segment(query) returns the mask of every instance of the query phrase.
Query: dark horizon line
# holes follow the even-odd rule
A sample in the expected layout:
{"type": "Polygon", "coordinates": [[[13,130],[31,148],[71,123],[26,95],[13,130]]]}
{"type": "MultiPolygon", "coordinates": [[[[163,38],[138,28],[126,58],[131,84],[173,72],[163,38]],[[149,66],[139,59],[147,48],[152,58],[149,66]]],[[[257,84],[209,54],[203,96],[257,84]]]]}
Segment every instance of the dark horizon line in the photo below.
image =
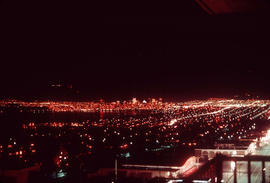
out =
{"type": "Polygon", "coordinates": [[[136,96],[132,97],[124,97],[121,99],[119,98],[115,99],[117,98],[99,97],[94,98],[92,97],[81,97],[76,99],[72,98],[67,98],[63,99],[57,98],[47,97],[41,98],[43,97],[31,97],[33,98],[27,97],[1,97],[0,100],[2,101],[11,100],[15,100],[28,102],[37,101],[45,101],[66,102],[98,102],[102,99],[105,102],[112,102],[119,101],[121,102],[126,101],[130,101],[134,98],[135,98],[140,101],[152,99],[160,100],[158,99],[162,98],[163,103],[164,102],[185,102],[197,100],[201,100],[220,99],[225,99],[246,100],[252,100],[256,99],[261,100],[270,100],[270,97],[256,96],[218,96],[198,97],[186,97],[185,100],[182,96],[181,100],[179,97],[174,97],[177,99],[172,99],[173,97],[167,98],[169,97],[162,97],[163,96],[157,97],[147,97],[136,96]]]}

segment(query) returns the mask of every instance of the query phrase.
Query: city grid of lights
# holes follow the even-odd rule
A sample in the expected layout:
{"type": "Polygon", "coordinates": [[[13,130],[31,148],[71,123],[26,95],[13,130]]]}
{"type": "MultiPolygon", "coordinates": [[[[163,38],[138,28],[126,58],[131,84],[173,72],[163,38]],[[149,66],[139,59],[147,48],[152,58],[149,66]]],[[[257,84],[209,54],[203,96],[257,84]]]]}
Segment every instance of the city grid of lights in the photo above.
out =
{"type": "MultiPolygon", "coordinates": [[[[138,146],[143,147],[145,152],[155,152],[182,146],[193,149],[206,146],[213,146],[214,142],[219,140],[238,141],[257,138],[260,131],[257,130],[258,122],[262,120],[269,121],[270,111],[270,101],[264,100],[244,100],[222,99],[212,99],[200,101],[199,100],[179,103],[173,103],[163,102],[162,99],[156,100],[155,99],[139,101],[134,98],[130,101],[124,102],[119,101],[106,103],[102,101],[98,102],[36,102],[10,101],[1,101],[0,104],[2,113],[5,113],[5,108],[11,107],[15,108],[20,112],[29,111],[33,113],[60,112],[82,112],[99,113],[124,112],[126,115],[119,116],[115,115],[105,116],[97,120],[89,119],[90,120],[58,121],[24,121],[22,127],[31,140],[31,144],[27,146],[18,144],[14,145],[15,138],[7,144],[0,144],[0,154],[9,151],[8,156],[20,158],[34,154],[39,151],[32,144],[38,144],[37,138],[43,138],[50,137],[56,139],[63,139],[71,134],[77,136],[80,140],[80,145],[82,148],[82,154],[89,155],[95,152],[96,146],[101,145],[106,149],[111,150],[117,150],[122,158],[129,158],[133,156],[132,152],[138,146]],[[133,114],[125,113],[125,111],[137,111],[133,114]]],[[[266,140],[262,138],[262,143],[266,140]]],[[[249,148],[252,149],[252,144],[249,148]]]]}

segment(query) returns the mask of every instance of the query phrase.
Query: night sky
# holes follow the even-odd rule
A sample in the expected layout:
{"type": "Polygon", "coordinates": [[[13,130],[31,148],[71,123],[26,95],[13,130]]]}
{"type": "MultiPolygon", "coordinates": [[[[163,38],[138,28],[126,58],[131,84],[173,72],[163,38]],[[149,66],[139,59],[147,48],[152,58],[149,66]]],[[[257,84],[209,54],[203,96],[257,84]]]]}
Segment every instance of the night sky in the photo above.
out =
{"type": "Polygon", "coordinates": [[[39,99],[80,100],[92,100],[103,98],[108,100],[153,97],[162,97],[168,100],[182,100],[213,97],[231,97],[235,95],[242,95],[247,92],[269,98],[269,68],[267,64],[269,51],[268,33],[266,25],[268,18],[264,15],[253,14],[239,15],[225,15],[211,16],[207,14],[192,0],[186,0],[166,2],[153,1],[145,2],[112,2],[108,3],[65,1],[6,1],[0,1],[0,36],[0,52],[1,70],[0,75],[1,89],[0,94],[2,98],[39,99]],[[49,86],[60,83],[63,88],[55,88],[49,86]]]}

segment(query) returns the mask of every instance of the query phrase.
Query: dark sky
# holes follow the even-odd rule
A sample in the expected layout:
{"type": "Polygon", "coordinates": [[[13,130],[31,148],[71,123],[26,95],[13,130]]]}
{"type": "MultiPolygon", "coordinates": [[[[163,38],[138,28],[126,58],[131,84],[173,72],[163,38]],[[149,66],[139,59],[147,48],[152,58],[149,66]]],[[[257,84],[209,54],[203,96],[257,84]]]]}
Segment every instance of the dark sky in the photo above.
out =
{"type": "Polygon", "coordinates": [[[100,98],[117,99],[134,97],[162,97],[169,100],[174,100],[207,97],[230,96],[247,92],[268,96],[269,68],[267,64],[268,34],[265,25],[268,18],[258,14],[208,16],[194,1],[188,0],[165,2],[154,1],[142,2],[112,2],[108,3],[65,1],[11,1],[5,0],[1,2],[0,19],[0,49],[1,71],[0,75],[1,89],[1,97],[23,97],[28,98],[53,96],[57,98],[66,97],[81,99],[93,99],[100,98]],[[53,89],[48,86],[58,83],[74,86],[71,92],[65,89],[53,89]]]}

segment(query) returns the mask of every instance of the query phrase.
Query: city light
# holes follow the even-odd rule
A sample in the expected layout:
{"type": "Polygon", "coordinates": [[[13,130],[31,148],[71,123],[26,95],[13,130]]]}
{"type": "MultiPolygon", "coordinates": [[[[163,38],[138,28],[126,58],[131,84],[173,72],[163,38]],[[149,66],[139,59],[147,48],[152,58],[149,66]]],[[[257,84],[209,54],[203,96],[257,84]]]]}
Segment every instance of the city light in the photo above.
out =
{"type": "MultiPolygon", "coordinates": [[[[62,145],[72,144],[75,138],[80,150],[79,156],[92,156],[96,153],[98,149],[111,153],[117,153],[119,158],[127,160],[133,159],[137,152],[136,148],[141,146],[140,153],[160,153],[177,149],[192,150],[206,146],[212,148],[216,148],[216,142],[220,142],[227,141],[232,143],[237,142],[241,144],[245,143],[248,147],[245,154],[239,154],[237,150],[232,151],[231,157],[242,157],[249,154],[252,155],[258,151],[258,145],[262,146],[269,143],[270,139],[270,130],[266,131],[260,136],[258,136],[259,122],[268,120],[270,107],[270,102],[266,100],[243,100],[221,99],[198,100],[178,103],[174,102],[169,103],[151,99],[146,102],[134,98],[129,101],[103,102],[38,102],[4,101],[0,102],[0,106],[4,108],[12,107],[16,109],[21,113],[25,112],[35,114],[49,114],[60,115],[73,113],[96,117],[64,120],[56,118],[52,120],[47,119],[34,120],[34,119],[22,121],[21,125],[24,132],[29,139],[28,143],[23,143],[13,136],[9,138],[9,142],[0,145],[0,153],[7,154],[10,159],[15,158],[19,161],[25,161],[26,166],[30,162],[39,162],[35,159],[41,150],[40,139],[53,139],[62,145]]],[[[175,172],[169,172],[167,176],[177,178],[181,175],[189,175],[196,171],[200,166],[196,161],[195,157],[189,156],[182,165],[178,164],[175,172]]],[[[55,176],[60,177],[65,176],[65,169],[68,169],[71,165],[69,161],[71,156],[61,148],[56,157],[55,162],[56,166],[64,170],[55,176]]],[[[235,162],[231,162],[230,166],[231,170],[235,168],[235,162]]]]}

